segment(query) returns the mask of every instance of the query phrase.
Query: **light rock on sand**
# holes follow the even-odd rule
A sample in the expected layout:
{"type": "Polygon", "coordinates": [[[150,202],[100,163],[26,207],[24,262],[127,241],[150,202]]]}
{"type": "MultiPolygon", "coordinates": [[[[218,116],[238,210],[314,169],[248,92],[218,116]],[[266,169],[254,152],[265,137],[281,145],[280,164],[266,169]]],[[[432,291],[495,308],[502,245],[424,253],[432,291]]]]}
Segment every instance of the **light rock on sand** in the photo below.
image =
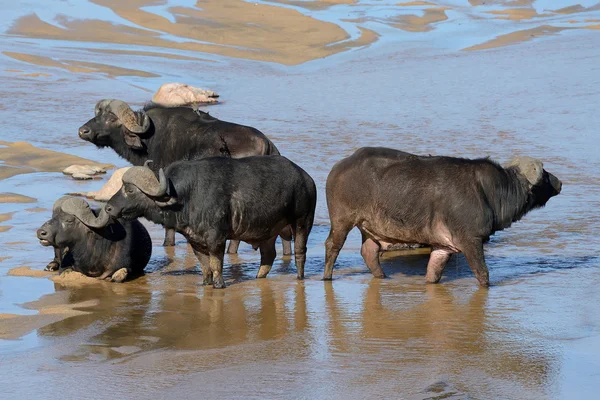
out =
{"type": "Polygon", "coordinates": [[[122,184],[122,177],[125,172],[132,167],[125,167],[116,170],[113,174],[109,180],[99,191],[91,192],[71,193],[72,195],[76,195],[81,196],[99,201],[107,201],[121,188],[122,184]]]}
{"type": "Polygon", "coordinates": [[[206,103],[216,103],[218,95],[215,92],[198,88],[181,83],[166,83],[161,86],[152,98],[152,102],[164,106],[172,107],[196,105],[206,103]]]}
{"type": "Polygon", "coordinates": [[[92,176],[106,173],[106,167],[101,166],[97,165],[72,165],[62,170],[63,174],[71,175],[73,179],[82,180],[92,179],[92,176]]]}

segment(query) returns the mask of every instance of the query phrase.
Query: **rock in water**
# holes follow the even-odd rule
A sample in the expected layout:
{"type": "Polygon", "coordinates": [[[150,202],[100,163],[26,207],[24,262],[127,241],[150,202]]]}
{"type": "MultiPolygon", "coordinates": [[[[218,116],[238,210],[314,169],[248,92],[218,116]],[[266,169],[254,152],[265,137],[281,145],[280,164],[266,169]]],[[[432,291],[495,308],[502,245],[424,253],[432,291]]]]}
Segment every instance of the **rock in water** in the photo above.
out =
{"type": "Polygon", "coordinates": [[[187,106],[192,106],[205,103],[216,103],[217,101],[218,94],[212,91],[198,88],[181,83],[166,83],[161,86],[152,98],[152,102],[162,106],[170,107],[187,106]]]}
{"type": "Polygon", "coordinates": [[[106,169],[103,167],[95,165],[71,165],[63,170],[63,174],[69,175],[82,174],[91,176],[93,175],[106,173],[106,169]]]}
{"type": "Polygon", "coordinates": [[[80,180],[88,180],[92,179],[92,176],[87,174],[81,173],[75,173],[71,175],[73,179],[80,180]]]}

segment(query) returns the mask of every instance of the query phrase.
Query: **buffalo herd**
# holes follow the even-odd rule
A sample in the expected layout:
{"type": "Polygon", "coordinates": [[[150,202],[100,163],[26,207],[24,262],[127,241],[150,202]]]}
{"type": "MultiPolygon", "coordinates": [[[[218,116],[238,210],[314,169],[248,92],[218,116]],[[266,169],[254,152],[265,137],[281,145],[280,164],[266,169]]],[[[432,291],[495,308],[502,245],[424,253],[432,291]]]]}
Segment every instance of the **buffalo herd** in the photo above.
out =
{"type": "MultiPolygon", "coordinates": [[[[202,111],[188,107],[168,107],[151,104],[136,112],[122,100],[104,99],[96,104],[94,117],[79,128],[79,137],[100,147],[109,147],[134,165],[123,176],[121,189],[101,209],[93,209],[81,198],[64,196],[55,202],[51,218],[36,232],[41,244],[54,247],[55,256],[45,269],[52,270],[70,268],[91,277],[119,282],[141,275],[151,256],[152,244],[148,232],[136,218],[143,217],[165,228],[165,246],[174,246],[176,231],[184,236],[199,260],[204,284],[224,289],[223,269],[224,253],[236,253],[239,242],[243,241],[260,250],[260,265],[256,278],[266,278],[276,257],[275,240],[280,235],[285,256],[294,254],[298,280],[304,278],[307,243],[313,224],[317,195],[316,185],[310,175],[299,166],[281,155],[274,143],[256,128],[220,120],[202,111]]],[[[441,156],[422,156],[382,147],[363,147],[334,165],[326,181],[326,197],[331,226],[325,245],[324,280],[331,280],[336,260],[349,232],[356,226],[362,234],[361,256],[375,278],[385,278],[379,260],[380,252],[401,245],[424,245],[432,247],[425,278],[428,283],[438,283],[451,254],[462,252],[480,285],[489,287],[489,275],[484,256],[483,246],[495,232],[506,228],[533,209],[543,207],[550,198],[560,193],[562,182],[544,168],[540,160],[523,156],[501,165],[487,158],[471,159],[441,156]]]]}

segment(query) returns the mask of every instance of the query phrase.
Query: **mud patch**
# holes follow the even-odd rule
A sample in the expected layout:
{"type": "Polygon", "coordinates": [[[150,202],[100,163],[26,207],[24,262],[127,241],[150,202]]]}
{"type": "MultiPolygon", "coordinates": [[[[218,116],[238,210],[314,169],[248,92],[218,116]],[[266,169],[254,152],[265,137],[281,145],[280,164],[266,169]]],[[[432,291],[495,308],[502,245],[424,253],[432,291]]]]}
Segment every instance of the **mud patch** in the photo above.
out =
{"type": "Polygon", "coordinates": [[[464,51],[482,50],[489,49],[511,45],[535,39],[535,38],[552,35],[571,28],[551,26],[547,25],[542,26],[530,29],[522,30],[499,36],[489,41],[463,49],[464,51]]]}
{"type": "Polygon", "coordinates": [[[7,146],[0,148],[0,160],[3,160],[5,165],[0,166],[0,180],[18,174],[36,172],[60,172],[67,167],[74,164],[93,164],[102,168],[107,169],[115,168],[112,164],[103,164],[68,154],[39,148],[32,145],[26,142],[10,142],[0,141],[0,145],[7,146]]]}
{"type": "MultiPolygon", "coordinates": [[[[276,62],[288,65],[294,65],[335,54],[349,49],[374,42],[379,35],[362,28],[363,35],[356,40],[344,42],[351,37],[338,25],[306,16],[296,10],[270,5],[251,3],[239,0],[224,2],[217,0],[202,1],[200,8],[178,7],[167,8],[174,21],[139,8],[148,4],[147,0],[124,2],[109,0],[96,0],[95,3],[109,8],[119,16],[141,28],[92,19],[83,20],[57,16],[54,25],[41,20],[37,15],[31,14],[20,18],[9,28],[9,33],[28,37],[86,42],[122,43],[218,54],[233,57],[276,62]],[[159,31],[191,41],[172,41],[159,37],[159,31]]],[[[72,68],[88,68],[88,65],[67,63],[72,68]]],[[[43,59],[43,63],[56,62],[51,59],[43,59]]],[[[62,61],[59,66],[65,67],[62,61]]]]}
{"type": "Polygon", "coordinates": [[[10,276],[29,277],[33,277],[37,278],[46,277],[55,274],[54,272],[41,270],[34,270],[30,268],[32,267],[26,266],[20,266],[12,269],[8,271],[7,275],[10,276]]]}
{"type": "MultiPolygon", "coordinates": [[[[12,212],[8,213],[0,214],[0,223],[2,223],[10,220],[11,219],[14,212],[12,212]]],[[[8,225],[4,226],[0,225],[0,232],[5,232],[11,229],[13,227],[8,225]]]]}
{"type": "Polygon", "coordinates": [[[38,311],[38,315],[0,314],[0,318],[2,322],[0,325],[0,339],[17,339],[34,330],[65,319],[76,316],[90,314],[90,312],[79,310],[83,308],[93,307],[99,303],[95,299],[73,304],[54,305],[55,301],[53,299],[58,296],[64,302],[64,295],[58,293],[42,297],[39,301],[29,303],[24,305],[24,308],[38,311]]]}
{"type": "Polygon", "coordinates": [[[64,286],[73,286],[106,284],[104,281],[99,280],[95,278],[92,278],[78,272],[67,269],[59,275],[55,275],[50,278],[53,282],[60,284],[64,286]]]}
{"type": "Polygon", "coordinates": [[[0,193],[0,203],[33,203],[37,202],[37,199],[27,196],[14,193],[0,193]]]}
{"type": "MultiPolygon", "coordinates": [[[[112,77],[125,76],[154,77],[158,77],[159,75],[139,70],[130,69],[106,64],[86,62],[74,60],[62,59],[54,59],[47,57],[30,54],[3,51],[3,54],[16,60],[40,66],[52,67],[64,69],[74,73],[102,73],[112,77]]],[[[27,74],[27,76],[32,76],[36,74],[27,74]]],[[[43,75],[50,76],[48,73],[43,75]]],[[[38,74],[36,76],[42,75],[38,74]]]]}

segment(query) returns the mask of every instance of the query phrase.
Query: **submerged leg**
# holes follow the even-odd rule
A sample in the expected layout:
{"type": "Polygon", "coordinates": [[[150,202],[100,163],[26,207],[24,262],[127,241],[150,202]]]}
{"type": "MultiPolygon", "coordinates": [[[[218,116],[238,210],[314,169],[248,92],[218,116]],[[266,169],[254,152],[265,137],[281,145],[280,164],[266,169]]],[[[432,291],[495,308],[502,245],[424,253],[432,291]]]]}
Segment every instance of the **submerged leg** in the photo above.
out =
{"type": "Polygon", "coordinates": [[[292,255],[292,230],[290,226],[289,225],[284,228],[280,234],[281,239],[283,248],[283,256],[288,256],[292,255]]]}
{"type": "Polygon", "coordinates": [[[462,246],[462,250],[470,267],[475,275],[479,283],[483,287],[489,287],[489,273],[485,261],[482,241],[478,239],[477,240],[473,240],[466,243],[462,246]]]}
{"type": "Polygon", "coordinates": [[[230,240],[227,249],[227,254],[237,254],[240,242],[239,240],[230,240]]]}
{"type": "Polygon", "coordinates": [[[361,254],[363,258],[369,269],[375,278],[386,278],[385,274],[380,264],[379,257],[379,253],[381,248],[380,244],[367,237],[363,234],[362,239],[363,243],[361,249],[361,254]]]}
{"type": "Polygon", "coordinates": [[[212,285],[213,281],[213,274],[210,265],[210,259],[209,255],[203,253],[192,248],[195,254],[199,261],[203,277],[203,285],[207,286],[208,285],[212,285]]]}
{"type": "Polygon", "coordinates": [[[270,271],[272,267],[274,261],[276,257],[276,249],[275,247],[276,237],[273,238],[261,243],[260,247],[261,259],[261,264],[258,272],[256,278],[265,278],[270,271]]]}
{"type": "Polygon", "coordinates": [[[213,287],[217,289],[221,289],[225,288],[224,279],[222,275],[223,269],[223,264],[225,248],[225,242],[223,242],[222,246],[218,246],[215,250],[209,251],[209,262],[210,268],[212,272],[213,278],[213,287]]]}
{"type": "Polygon", "coordinates": [[[63,248],[54,248],[54,258],[45,268],[46,271],[55,271],[59,269],[60,268],[63,256],[63,248]]]}
{"type": "Polygon", "coordinates": [[[333,223],[328,237],[325,242],[326,255],[325,256],[325,266],[323,278],[325,280],[331,280],[334,266],[335,263],[340,251],[344,244],[347,236],[352,227],[344,226],[335,228],[333,223]]]}
{"type": "Polygon", "coordinates": [[[171,246],[175,246],[175,229],[170,228],[166,228],[165,231],[165,237],[164,241],[163,246],[167,247],[171,246]]]}
{"type": "Polygon", "coordinates": [[[304,269],[306,258],[307,247],[307,243],[310,232],[312,228],[313,220],[314,216],[309,216],[307,221],[297,222],[295,226],[294,233],[294,244],[295,262],[297,270],[297,280],[304,280],[304,269]]]}
{"type": "Polygon", "coordinates": [[[427,283],[437,283],[441,280],[442,273],[452,253],[446,250],[441,249],[437,248],[433,248],[429,259],[427,267],[426,280],[427,283]]]}

